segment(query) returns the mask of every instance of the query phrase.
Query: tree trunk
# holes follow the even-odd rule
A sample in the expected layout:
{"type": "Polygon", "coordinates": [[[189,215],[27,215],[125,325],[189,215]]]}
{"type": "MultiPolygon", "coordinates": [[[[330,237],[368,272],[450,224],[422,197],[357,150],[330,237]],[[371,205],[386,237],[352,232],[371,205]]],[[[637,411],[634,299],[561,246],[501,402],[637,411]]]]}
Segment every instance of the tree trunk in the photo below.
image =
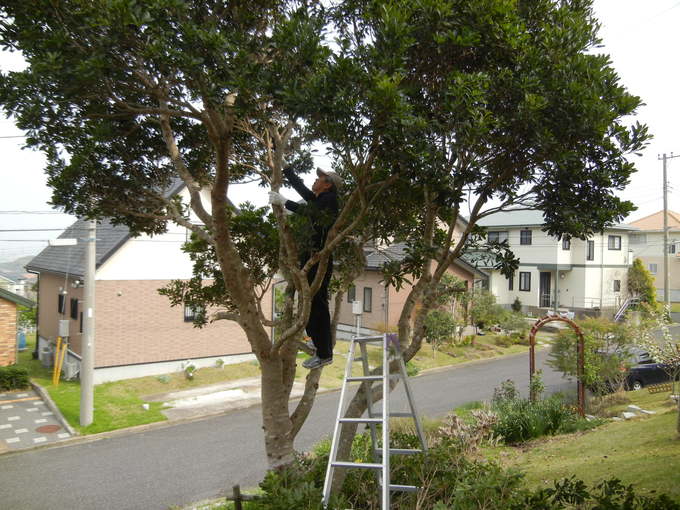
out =
{"type": "Polygon", "coordinates": [[[269,359],[261,360],[261,390],[263,427],[265,443],[265,449],[270,469],[277,469],[294,462],[294,453],[292,432],[292,424],[289,414],[288,403],[289,399],[285,387],[282,383],[284,374],[282,358],[273,354],[269,359]]]}

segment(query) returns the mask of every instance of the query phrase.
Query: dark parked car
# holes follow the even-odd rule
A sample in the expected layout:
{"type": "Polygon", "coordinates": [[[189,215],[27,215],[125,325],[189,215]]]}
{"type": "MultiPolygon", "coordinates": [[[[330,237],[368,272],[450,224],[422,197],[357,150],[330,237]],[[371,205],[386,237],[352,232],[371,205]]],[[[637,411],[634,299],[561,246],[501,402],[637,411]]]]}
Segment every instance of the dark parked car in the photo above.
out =
{"type": "Polygon", "coordinates": [[[625,381],[625,387],[629,390],[638,390],[646,386],[661,383],[669,382],[671,378],[668,373],[664,370],[664,365],[653,360],[647,352],[643,351],[638,351],[633,353],[633,359],[631,360],[634,364],[629,371],[625,381]]]}

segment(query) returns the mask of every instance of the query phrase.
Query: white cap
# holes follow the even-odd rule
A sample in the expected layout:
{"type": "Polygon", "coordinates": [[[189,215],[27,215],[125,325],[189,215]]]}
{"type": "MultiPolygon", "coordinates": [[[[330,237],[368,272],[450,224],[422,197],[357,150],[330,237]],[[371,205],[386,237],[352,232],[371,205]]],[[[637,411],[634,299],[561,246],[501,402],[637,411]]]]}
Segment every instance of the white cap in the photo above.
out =
{"type": "Polygon", "coordinates": [[[318,176],[324,176],[330,179],[333,184],[338,191],[342,188],[343,182],[340,176],[336,172],[323,170],[321,168],[317,168],[316,172],[318,176]]]}

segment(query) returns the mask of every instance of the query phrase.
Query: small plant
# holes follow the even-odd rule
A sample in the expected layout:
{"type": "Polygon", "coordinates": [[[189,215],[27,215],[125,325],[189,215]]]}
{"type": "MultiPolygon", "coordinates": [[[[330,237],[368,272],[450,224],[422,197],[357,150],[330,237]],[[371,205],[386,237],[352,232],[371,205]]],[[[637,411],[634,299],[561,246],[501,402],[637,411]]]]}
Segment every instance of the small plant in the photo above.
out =
{"type": "Polygon", "coordinates": [[[521,300],[517,296],[511,305],[511,309],[516,313],[520,313],[522,309],[522,305],[521,300]]]}
{"type": "Polygon", "coordinates": [[[406,370],[408,377],[412,377],[416,376],[419,372],[419,368],[414,364],[409,361],[409,362],[406,363],[406,370]]]}
{"type": "Polygon", "coordinates": [[[225,363],[223,359],[222,358],[218,358],[215,362],[216,367],[221,369],[222,368],[224,367],[225,363]]]}
{"type": "Polygon", "coordinates": [[[14,365],[10,365],[12,366],[0,367],[0,390],[7,390],[22,389],[29,386],[29,380],[28,369],[14,365]]]}
{"type": "Polygon", "coordinates": [[[189,380],[193,380],[198,369],[193,363],[190,363],[184,367],[184,371],[185,377],[189,380]]]}
{"type": "Polygon", "coordinates": [[[157,377],[157,380],[162,383],[165,384],[169,383],[171,381],[171,377],[169,375],[165,374],[157,377]]]}

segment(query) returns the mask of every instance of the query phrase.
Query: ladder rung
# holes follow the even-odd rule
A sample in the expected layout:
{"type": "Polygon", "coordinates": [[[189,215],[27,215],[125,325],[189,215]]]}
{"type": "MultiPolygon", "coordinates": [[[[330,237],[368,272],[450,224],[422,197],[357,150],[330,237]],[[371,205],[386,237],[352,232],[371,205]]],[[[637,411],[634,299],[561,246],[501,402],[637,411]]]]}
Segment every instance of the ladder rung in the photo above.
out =
{"type": "Polygon", "coordinates": [[[383,375],[377,375],[373,376],[352,376],[347,378],[348,383],[349,382],[368,381],[379,381],[383,379],[383,375]]]}
{"type": "Polygon", "coordinates": [[[342,423],[381,423],[383,422],[382,418],[372,418],[366,417],[368,418],[341,418],[339,421],[342,423]]]}
{"type": "Polygon", "coordinates": [[[337,461],[330,464],[334,467],[347,468],[354,468],[375,469],[382,469],[382,464],[372,463],[361,463],[347,462],[337,461]]]}
{"type": "Polygon", "coordinates": [[[420,488],[415,486],[407,485],[402,485],[390,484],[389,488],[393,491],[413,492],[417,492],[420,488]]]}
{"type": "Polygon", "coordinates": [[[355,337],[354,336],[353,341],[358,342],[363,342],[363,343],[383,341],[383,336],[371,336],[369,337],[355,337]]]}
{"type": "Polygon", "coordinates": [[[413,418],[415,416],[411,413],[407,412],[392,412],[388,415],[391,417],[413,418]]]}
{"type": "MultiPolygon", "coordinates": [[[[407,412],[390,412],[389,417],[394,418],[414,418],[414,414],[407,412]]],[[[372,410],[367,410],[369,411],[369,415],[376,416],[381,416],[382,414],[380,410],[375,411],[371,409],[372,410]]]]}
{"type": "MultiPolygon", "coordinates": [[[[389,450],[390,454],[401,455],[409,455],[421,453],[424,451],[420,449],[406,449],[390,448],[389,450]]],[[[375,449],[377,453],[382,454],[382,448],[375,449]]]]}

